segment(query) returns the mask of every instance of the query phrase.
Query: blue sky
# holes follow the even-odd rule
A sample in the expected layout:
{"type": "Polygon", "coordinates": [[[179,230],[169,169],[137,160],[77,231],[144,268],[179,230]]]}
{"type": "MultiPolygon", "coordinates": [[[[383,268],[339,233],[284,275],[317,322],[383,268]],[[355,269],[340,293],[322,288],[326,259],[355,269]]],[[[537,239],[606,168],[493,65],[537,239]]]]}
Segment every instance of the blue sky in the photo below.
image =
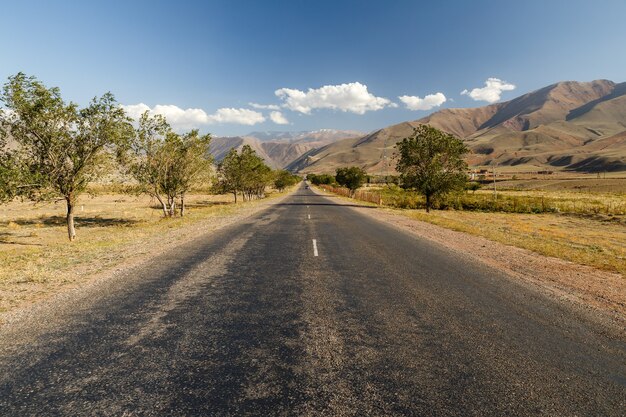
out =
{"type": "Polygon", "coordinates": [[[587,81],[602,78],[626,82],[626,0],[461,1],[230,1],[0,1],[0,76],[2,80],[19,71],[36,76],[49,86],[59,86],[65,98],[84,104],[92,97],[110,90],[131,114],[147,109],[165,114],[178,129],[196,128],[219,135],[239,135],[255,130],[312,130],[322,128],[351,129],[369,131],[403,121],[417,119],[444,107],[474,107],[513,97],[561,80],[587,81]]]}

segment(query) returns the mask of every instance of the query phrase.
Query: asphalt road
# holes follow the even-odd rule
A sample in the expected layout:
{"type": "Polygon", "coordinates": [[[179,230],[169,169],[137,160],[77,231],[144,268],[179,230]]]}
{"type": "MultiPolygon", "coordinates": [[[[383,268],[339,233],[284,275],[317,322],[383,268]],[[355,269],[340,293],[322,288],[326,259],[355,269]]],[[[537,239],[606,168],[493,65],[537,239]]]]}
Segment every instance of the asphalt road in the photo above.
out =
{"type": "Polygon", "coordinates": [[[488,267],[363,215],[331,198],[300,188],[295,194],[244,222],[173,249],[168,255],[126,273],[125,278],[44,321],[36,338],[27,344],[0,342],[0,416],[90,415],[372,415],[477,416],[498,415],[626,416],[626,340],[593,321],[590,313],[583,314],[488,267]]]}

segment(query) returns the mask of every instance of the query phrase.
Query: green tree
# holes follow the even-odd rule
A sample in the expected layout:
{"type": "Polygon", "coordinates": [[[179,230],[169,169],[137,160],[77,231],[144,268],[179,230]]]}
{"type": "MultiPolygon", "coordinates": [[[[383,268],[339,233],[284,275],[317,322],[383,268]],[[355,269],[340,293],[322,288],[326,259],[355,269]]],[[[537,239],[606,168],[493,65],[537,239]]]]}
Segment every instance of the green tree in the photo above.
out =
{"type": "Polygon", "coordinates": [[[165,118],[160,115],[150,116],[147,110],[140,118],[134,135],[124,153],[119,154],[120,160],[127,171],[137,183],[136,191],[140,194],[146,194],[154,198],[160,203],[164,216],[168,216],[170,212],[169,206],[161,186],[167,174],[168,167],[164,162],[167,156],[164,148],[166,137],[171,129],[165,118]]]}
{"type": "Polygon", "coordinates": [[[248,145],[244,145],[239,156],[240,160],[240,167],[242,174],[242,194],[245,201],[246,197],[249,200],[256,196],[260,198],[264,196],[264,192],[266,188],[273,180],[273,173],[270,167],[267,166],[262,158],[258,156],[254,150],[248,145]]]}
{"type": "MultiPolygon", "coordinates": [[[[4,203],[10,201],[15,198],[20,189],[21,177],[15,153],[8,148],[7,139],[0,129],[0,203],[4,203]]],[[[1,121],[3,112],[0,108],[0,119],[1,121]]]]}
{"type": "Polygon", "coordinates": [[[169,141],[173,144],[174,162],[171,167],[170,177],[174,186],[175,194],[180,200],[180,215],[184,217],[185,211],[185,196],[193,187],[210,182],[213,162],[213,158],[209,151],[211,140],[211,135],[200,135],[198,130],[193,130],[182,135],[170,135],[169,141]]]}
{"type": "Polygon", "coordinates": [[[472,182],[468,182],[465,187],[467,190],[471,190],[475,195],[475,192],[481,188],[481,184],[477,182],[473,181],[472,182]]]}
{"type": "Polygon", "coordinates": [[[265,189],[274,179],[273,171],[264,162],[249,145],[244,145],[239,153],[235,148],[230,150],[226,157],[222,160],[218,166],[218,181],[215,188],[219,192],[224,192],[233,193],[236,203],[239,192],[244,200],[256,197],[260,198],[264,196],[265,189]]]}
{"type": "Polygon", "coordinates": [[[278,170],[275,174],[274,187],[280,191],[282,191],[286,188],[292,186],[296,184],[300,181],[300,177],[297,176],[286,170],[278,170]]]}
{"type": "Polygon", "coordinates": [[[59,88],[47,88],[35,78],[20,73],[10,77],[3,89],[1,99],[9,110],[2,113],[0,125],[4,138],[10,134],[16,143],[16,152],[20,170],[36,181],[32,188],[31,197],[40,200],[62,197],[66,203],[66,218],[69,241],[75,240],[74,212],[78,197],[84,192],[89,182],[99,178],[111,168],[111,156],[116,146],[126,141],[132,132],[130,121],[111,93],[93,99],[87,107],[80,109],[76,104],[63,102],[59,88]]]}
{"type": "Polygon", "coordinates": [[[132,140],[125,152],[121,156],[121,160],[138,185],[137,192],[147,194],[159,201],[165,217],[173,217],[176,213],[177,199],[180,203],[180,215],[185,216],[185,195],[194,187],[209,181],[212,168],[213,159],[209,152],[211,135],[202,135],[196,130],[180,135],[172,131],[165,118],[160,115],[150,116],[146,111],[140,118],[132,140]]]}
{"type": "Polygon", "coordinates": [[[432,208],[433,200],[455,190],[462,190],[467,180],[467,164],[462,158],[469,150],[461,140],[452,135],[448,134],[428,125],[419,125],[412,135],[404,139],[396,145],[399,156],[396,169],[400,174],[400,183],[403,188],[416,190],[425,196],[427,213],[432,208]]]}
{"type": "Polygon", "coordinates": [[[275,177],[275,172],[267,165],[261,159],[261,163],[254,167],[252,176],[248,186],[248,199],[250,200],[253,198],[264,198],[266,189],[273,181],[275,177]]]}
{"type": "Polygon", "coordinates": [[[312,184],[317,185],[330,185],[335,184],[335,177],[331,175],[327,174],[308,174],[307,176],[307,180],[311,182],[312,184]]]}
{"type": "Polygon", "coordinates": [[[217,173],[218,175],[218,180],[216,184],[216,192],[221,193],[232,193],[234,197],[235,203],[237,202],[238,194],[243,188],[243,173],[240,164],[240,156],[238,153],[236,148],[232,148],[218,165],[217,173]]]}
{"type": "Polygon", "coordinates": [[[349,189],[351,195],[354,195],[354,192],[364,184],[367,178],[367,174],[364,170],[359,167],[354,166],[352,167],[342,168],[338,168],[336,171],[335,179],[337,183],[349,189]]]}
{"type": "Polygon", "coordinates": [[[262,158],[258,156],[252,147],[248,145],[244,145],[241,149],[239,156],[242,184],[242,195],[244,200],[250,200],[254,194],[255,196],[261,183],[263,183],[271,170],[264,163],[262,158]]]}

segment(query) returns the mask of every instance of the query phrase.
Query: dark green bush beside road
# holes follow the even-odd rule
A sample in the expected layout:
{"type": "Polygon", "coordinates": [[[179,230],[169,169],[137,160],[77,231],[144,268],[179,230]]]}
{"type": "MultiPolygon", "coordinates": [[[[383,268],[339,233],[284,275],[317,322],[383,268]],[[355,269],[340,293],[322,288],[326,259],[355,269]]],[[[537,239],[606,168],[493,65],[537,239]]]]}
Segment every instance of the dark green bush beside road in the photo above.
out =
{"type": "Polygon", "coordinates": [[[311,182],[312,184],[317,185],[331,185],[336,183],[335,178],[334,176],[327,174],[308,174],[307,176],[307,180],[311,182]]]}
{"type": "Polygon", "coordinates": [[[355,191],[363,185],[367,179],[367,173],[363,169],[359,167],[353,166],[354,167],[341,168],[337,169],[336,172],[335,181],[340,185],[350,190],[351,195],[354,195],[355,191]]]}
{"type": "Polygon", "coordinates": [[[301,177],[290,172],[286,170],[279,170],[275,172],[274,186],[277,190],[282,191],[286,188],[295,185],[301,181],[301,177]]]}

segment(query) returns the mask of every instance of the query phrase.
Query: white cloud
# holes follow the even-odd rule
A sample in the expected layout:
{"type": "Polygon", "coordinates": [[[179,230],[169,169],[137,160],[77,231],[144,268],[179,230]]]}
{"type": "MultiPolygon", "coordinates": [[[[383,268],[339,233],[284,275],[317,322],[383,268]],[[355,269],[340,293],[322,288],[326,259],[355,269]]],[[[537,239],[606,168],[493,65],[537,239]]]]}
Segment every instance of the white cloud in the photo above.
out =
{"type": "Polygon", "coordinates": [[[280,110],[281,107],[279,105],[275,105],[271,104],[269,105],[265,105],[251,102],[247,104],[256,109],[278,110],[280,110]]]}
{"type": "Polygon", "coordinates": [[[143,103],[138,103],[140,104],[128,105],[121,105],[127,115],[133,119],[138,120],[145,111],[151,111],[150,107],[143,103]]]}
{"type": "Polygon", "coordinates": [[[490,103],[494,103],[500,100],[501,94],[504,91],[509,91],[514,90],[516,86],[505,81],[503,81],[497,78],[488,78],[485,82],[485,87],[479,88],[475,88],[470,91],[466,89],[461,92],[461,95],[467,95],[476,101],[485,101],[490,103]]]}
{"type": "Polygon", "coordinates": [[[265,118],[261,113],[252,110],[239,108],[240,109],[230,108],[220,108],[212,115],[208,116],[210,122],[239,124],[246,125],[252,125],[264,122],[265,118]]]}
{"type": "Polygon", "coordinates": [[[150,113],[163,115],[171,126],[177,129],[186,129],[195,128],[200,125],[209,124],[208,114],[204,111],[205,110],[192,108],[186,109],[182,109],[174,105],[155,105],[150,111],[150,113]]]}
{"type": "Polygon", "coordinates": [[[191,108],[186,109],[182,109],[174,105],[157,105],[152,108],[143,103],[132,105],[123,105],[122,107],[131,118],[138,119],[146,110],[153,114],[159,114],[164,116],[172,127],[177,130],[196,128],[200,126],[218,123],[226,123],[248,125],[253,125],[259,123],[264,122],[265,118],[262,113],[247,109],[239,108],[221,108],[212,114],[207,114],[204,110],[191,108]]]}
{"type": "Polygon", "coordinates": [[[288,121],[285,117],[281,112],[277,111],[272,111],[270,114],[270,119],[275,123],[281,125],[285,125],[290,123],[288,121]]]}
{"type": "Polygon", "coordinates": [[[426,95],[423,99],[417,96],[402,96],[398,97],[406,106],[409,110],[430,110],[435,107],[439,106],[446,102],[446,98],[444,94],[440,92],[436,92],[438,93],[426,95]]]}
{"type": "Polygon", "coordinates": [[[316,89],[309,88],[307,92],[295,89],[282,88],[275,91],[275,95],[284,101],[282,107],[305,114],[310,114],[313,109],[332,109],[359,114],[363,114],[368,111],[374,111],[382,109],[386,107],[397,107],[396,104],[385,98],[375,96],[367,91],[367,86],[358,82],[344,84],[324,86],[316,89]]]}

